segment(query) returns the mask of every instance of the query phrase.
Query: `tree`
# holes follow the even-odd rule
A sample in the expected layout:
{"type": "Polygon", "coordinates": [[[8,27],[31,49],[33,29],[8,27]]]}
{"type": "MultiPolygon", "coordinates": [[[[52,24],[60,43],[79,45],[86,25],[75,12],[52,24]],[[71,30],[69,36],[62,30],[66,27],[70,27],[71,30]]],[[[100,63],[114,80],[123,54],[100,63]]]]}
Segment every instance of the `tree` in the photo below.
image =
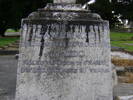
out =
{"type": "Polygon", "coordinates": [[[109,20],[110,26],[113,27],[114,27],[115,22],[117,22],[117,19],[114,15],[114,13],[112,13],[113,9],[113,5],[111,1],[110,3],[110,0],[96,0],[96,3],[90,6],[90,7],[92,10],[92,12],[96,12],[96,13],[100,14],[101,17],[105,20],[109,20]]]}
{"type": "Polygon", "coordinates": [[[115,14],[121,14],[122,15],[121,18],[124,19],[132,20],[133,22],[133,10],[132,12],[133,8],[133,0],[122,0],[121,2],[117,2],[114,0],[113,3],[115,12],[117,13],[115,14]]]}
{"type": "Polygon", "coordinates": [[[11,19],[11,15],[12,13],[10,11],[11,7],[10,3],[11,5],[11,1],[7,0],[1,0],[0,3],[0,33],[3,37],[5,35],[3,34],[6,30],[8,27],[7,23],[8,24],[9,23],[9,19],[11,19]]]}
{"type": "Polygon", "coordinates": [[[11,28],[16,29],[16,30],[20,28],[21,19],[27,17],[30,13],[34,11],[40,7],[44,7],[46,4],[47,3],[52,2],[52,0],[0,0],[0,35],[3,36],[4,36],[4,31],[5,33],[6,29],[11,28]]]}
{"type": "MultiPolygon", "coordinates": [[[[90,8],[92,12],[97,13],[104,19],[107,20],[109,20],[111,27],[115,27],[115,23],[118,23],[119,22],[118,17],[120,15],[122,16],[119,18],[124,19],[128,19],[129,21],[133,21],[133,13],[132,8],[133,10],[133,0],[96,0],[96,3],[92,5],[89,6],[89,8],[90,8]]],[[[83,4],[88,1],[90,0],[78,0],[77,4],[78,3],[82,3],[83,4]]]]}

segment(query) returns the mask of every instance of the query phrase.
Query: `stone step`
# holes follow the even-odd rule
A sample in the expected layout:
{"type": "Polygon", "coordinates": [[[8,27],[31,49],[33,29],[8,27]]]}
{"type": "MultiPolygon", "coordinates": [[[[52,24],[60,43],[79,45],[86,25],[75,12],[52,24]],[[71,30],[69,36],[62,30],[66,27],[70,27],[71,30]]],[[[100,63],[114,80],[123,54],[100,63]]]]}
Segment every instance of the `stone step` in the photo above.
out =
{"type": "Polygon", "coordinates": [[[133,95],[131,96],[119,96],[114,99],[116,100],[133,100],[133,95]]]}

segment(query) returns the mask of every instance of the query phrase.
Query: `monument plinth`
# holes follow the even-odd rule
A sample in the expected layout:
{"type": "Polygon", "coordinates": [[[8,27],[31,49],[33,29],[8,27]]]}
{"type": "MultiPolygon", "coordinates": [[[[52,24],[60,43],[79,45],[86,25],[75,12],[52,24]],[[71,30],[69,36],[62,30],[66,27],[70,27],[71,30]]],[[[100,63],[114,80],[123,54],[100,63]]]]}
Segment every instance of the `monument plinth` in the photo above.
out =
{"type": "Polygon", "coordinates": [[[76,3],[76,0],[54,0],[54,3],[76,3]]]}
{"type": "Polygon", "coordinates": [[[16,100],[112,100],[112,73],[110,51],[110,43],[109,26],[108,21],[103,21],[99,15],[83,9],[81,5],[77,4],[69,4],[75,2],[70,0],[63,1],[63,4],[58,4],[62,1],[55,0],[55,4],[49,4],[44,8],[30,14],[29,17],[22,20],[22,30],[20,46],[20,53],[18,70],[17,79],[16,100]]]}

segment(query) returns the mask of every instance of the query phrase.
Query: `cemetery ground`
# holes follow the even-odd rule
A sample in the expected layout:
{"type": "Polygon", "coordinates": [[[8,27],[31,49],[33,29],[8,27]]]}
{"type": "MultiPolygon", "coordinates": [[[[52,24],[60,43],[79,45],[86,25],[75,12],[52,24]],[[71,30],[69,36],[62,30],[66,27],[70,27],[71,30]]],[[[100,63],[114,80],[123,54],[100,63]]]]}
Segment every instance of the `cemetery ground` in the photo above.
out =
{"type": "Polygon", "coordinates": [[[133,33],[123,33],[115,32],[111,32],[111,36],[110,34],[111,38],[111,44],[112,46],[121,48],[121,51],[130,52],[128,53],[133,53],[133,33]]]}
{"type": "Polygon", "coordinates": [[[13,43],[18,40],[20,39],[17,37],[3,37],[5,38],[0,38],[0,46],[1,48],[8,45],[13,43]]]}
{"type": "MultiPolygon", "coordinates": [[[[115,49],[112,48],[112,51],[116,51],[120,52],[118,53],[123,52],[128,54],[126,56],[129,54],[132,56],[125,57],[123,55],[123,57],[116,55],[117,56],[112,56],[112,62],[116,67],[118,69],[117,71],[118,77],[118,81],[122,83],[133,83],[133,33],[124,33],[112,32],[111,35],[111,43],[112,47],[117,47],[119,48],[115,49]]],[[[122,56],[122,53],[121,54],[122,56]]]]}
{"type": "MultiPolygon", "coordinates": [[[[0,52],[0,89],[0,100],[14,100],[16,82],[17,64],[17,59],[15,59],[15,56],[16,52],[13,52],[11,55],[8,55],[7,52],[0,52]],[[2,54],[3,53],[5,54],[2,54]]],[[[119,83],[114,89],[114,94],[118,96],[124,96],[133,95],[133,57],[129,58],[122,57],[118,55],[112,57],[112,61],[115,66],[116,68],[117,66],[117,71],[119,83]]],[[[130,54],[132,57],[133,55],[133,33],[127,33],[111,32],[111,41],[112,51],[117,52],[122,52],[130,54]]],[[[9,51],[18,51],[19,38],[18,36],[14,36],[14,32],[12,30],[8,32],[13,34],[10,36],[4,37],[0,37],[0,51],[5,51],[7,50],[9,54],[10,54],[9,51]]]]}

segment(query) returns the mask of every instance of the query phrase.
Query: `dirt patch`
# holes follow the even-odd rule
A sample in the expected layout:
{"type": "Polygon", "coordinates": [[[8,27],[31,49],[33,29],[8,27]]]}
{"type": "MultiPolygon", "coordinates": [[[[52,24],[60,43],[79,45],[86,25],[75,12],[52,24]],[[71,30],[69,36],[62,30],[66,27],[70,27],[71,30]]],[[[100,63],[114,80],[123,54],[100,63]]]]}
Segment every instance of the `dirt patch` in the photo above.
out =
{"type": "Polygon", "coordinates": [[[115,66],[121,66],[126,67],[133,66],[133,60],[131,59],[120,59],[114,58],[113,57],[112,62],[115,66]]]}
{"type": "Polygon", "coordinates": [[[129,72],[125,72],[125,75],[123,76],[119,76],[118,79],[120,83],[133,83],[133,73],[129,72]]]}
{"type": "Polygon", "coordinates": [[[119,83],[133,83],[133,59],[123,59],[118,57],[117,59],[117,57],[113,57],[112,59],[112,63],[118,68],[125,68],[122,70],[117,70],[118,80],[119,83]]]}
{"type": "Polygon", "coordinates": [[[131,37],[131,40],[133,40],[133,37],[131,37]]]}

